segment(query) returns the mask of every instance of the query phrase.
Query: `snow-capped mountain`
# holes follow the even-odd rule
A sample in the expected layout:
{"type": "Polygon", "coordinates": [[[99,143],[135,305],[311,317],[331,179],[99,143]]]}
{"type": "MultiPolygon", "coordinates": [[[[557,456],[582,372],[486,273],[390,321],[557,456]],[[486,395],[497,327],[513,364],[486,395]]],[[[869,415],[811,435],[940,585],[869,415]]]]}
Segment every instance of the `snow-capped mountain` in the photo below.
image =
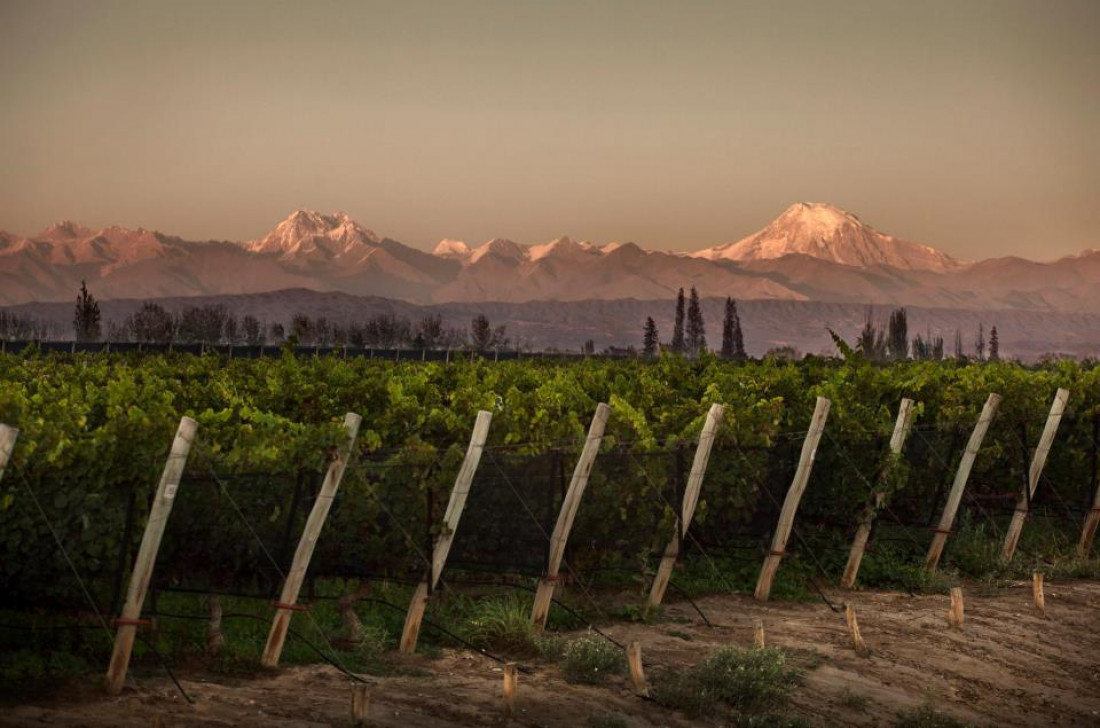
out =
{"type": "Polygon", "coordinates": [[[711,260],[745,261],[778,259],[790,255],[804,255],[839,264],[857,267],[887,266],[903,270],[951,271],[959,267],[959,263],[949,256],[930,247],[909,242],[876,231],[853,214],[826,203],[800,202],[790,206],[775,220],[761,230],[736,242],[723,244],[694,253],[695,257],[711,260]]]}
{"type": "Polygon", "coordinates": [[[0,231],[0,305],[37,301],[70,301],[84,279],[99,299],[242,294],[297,288],[378,296],[418,303],[564,301],[672,298],[680,287],[696,287],[701,296],[985,309],[1022,309],[1080,312],[1100,311],[1100,252],[1090,251],[1046,264],[1005,257],[965,265],[936,250],[879,233],[852,214],[823,203],[797,203],[761,231],[739,241],[692,253],[648,251],[631,242],[600,245],[563,236],[545,243],[523,244],[500,237],[476,246],[454,239],[442,240],[431,254],[378,235],[343,213],[294,212],[263,237],[247,242],[192,242],[158,232],[114,226],[94,231],[71,222],[59,222],[28,238],[0,231]]]}
{"type": "Polygon", "coordinates": [[[326,215],[313,211],[297,210],[263,238],[246,243],[245,248],[251,252],[276,254],[280,260],[299,263],[321,260],[325,261],[348,256],[362,259],[365,253],[379,244],[381,239],[373,232],[359,225],[344,212],[326,215]]]}

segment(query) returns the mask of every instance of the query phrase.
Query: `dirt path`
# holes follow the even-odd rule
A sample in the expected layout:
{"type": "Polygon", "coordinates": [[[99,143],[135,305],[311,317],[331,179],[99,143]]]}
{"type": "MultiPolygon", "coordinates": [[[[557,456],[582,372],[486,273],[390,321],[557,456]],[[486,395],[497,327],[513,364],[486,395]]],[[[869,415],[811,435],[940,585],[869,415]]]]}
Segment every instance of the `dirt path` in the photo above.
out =
{"type": "MultiPolygon", "coordinates": [[[[717,645],[751,645],[753,619],[763,618],[769,644],[791,649],[807,668],[806,683],[795,695],[795,711],[815,725],[891,725],[898,711],[931,701],[937,709],[981,726],[1100,726],[1100,582],[1048,584],[1046,617],[1032,608],[1030,583],[993,590],[966,588],[966,622],[961,630],[947,629],[947,597],[868,592],[851,595],[871,656],[859,658],[851,648],[843,618],[821,602],[758,604],[748,597],[711,597],[698,602],[714,626],[708,628],[687,605],[672,604],[659,624],[614,624],[604,630],[618,641],[641,640],[651,677],[661,668],[693,665],[717,645]]],[[[424,726],[431,728],[488,725],[584,727],[592,714],[619,713],[637,727],[706,725],[633,696],[625,680],[617,679],[602,689],[568,685],[554,665],[532,664],[520,677],[517,720],[507,723],[500,713],[500,667],[483,656],[449,650],[439,659],[416,658],[408,662],[427,673],[422,677],[371,678],[370,726],[424,726]]],[[[180,677],[196,704],[186,705],[166,679],[144,679],[141,689],[110,699],[85,686],[62,702],[54,698],[0,712],[0,726],[54,725],[75,726],[150,726],[156,714],[164,715],[165,727],[278,725],[293,728],[349,725],[350,682],[332,668],[317,666],[285,669],[274,675],[241,680],[186,672],[180,677]]],[[[846,596],[836,591],[829,597],[839,604],[846,596]]]]}

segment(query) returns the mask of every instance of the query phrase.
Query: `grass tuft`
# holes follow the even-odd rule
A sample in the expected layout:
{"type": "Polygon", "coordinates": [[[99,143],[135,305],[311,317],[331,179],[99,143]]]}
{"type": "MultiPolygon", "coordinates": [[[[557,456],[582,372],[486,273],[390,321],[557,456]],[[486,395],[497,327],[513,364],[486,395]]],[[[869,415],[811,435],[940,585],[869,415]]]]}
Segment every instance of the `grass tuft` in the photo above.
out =
{"type": "Polygon", "coordinates": [[[625,673],[626,666],[625,656],[620,649],[603,638],[596,636],[588,636],[569,642],[565,647],[563,653],[562,671],[566,680],[571,683],[598,685],[604,683],[609,676],[625,673]]]}

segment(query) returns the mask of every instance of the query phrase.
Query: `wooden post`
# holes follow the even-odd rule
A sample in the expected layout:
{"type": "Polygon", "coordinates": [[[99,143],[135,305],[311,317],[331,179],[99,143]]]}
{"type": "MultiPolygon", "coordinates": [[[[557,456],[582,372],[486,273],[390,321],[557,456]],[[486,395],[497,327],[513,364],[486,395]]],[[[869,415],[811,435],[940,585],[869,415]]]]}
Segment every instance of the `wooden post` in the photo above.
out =
{"type": "Polygon", "coordinates": [[[754,644],[757,649],[764,649],[766,646],[765,631],[763,620],[759,618],[754,620],[754,644]]]}
{"type": "Polygon", "coordinates": [[[1042,572],[1033,572],[1033,594],[1035,606],[1040,613],[1045,615],[1044,577],[1042,572]]]}
{"type": "Polygon", "coordinates": [[[1088,557],[1092,550],[1093,543],[1097,530],[1100,525],[1100,478],[1098,478],[1096,492],[1094,498],[1092,507],[1086,515],[1080,540],[1078,546],[1077,554],[1079,558],[1084,559],[1088,557]]]}
{"type": "Polygon", "coordinates": [[[368,686],[364,684],[357,684],[353,686],[351,709],[352,726],[355,728],[364,728],[368,725],[367,720],[367,715],[369,707],[369,699],[368,686]]]}
{"type": "Polygon", "coordinates": [[[438,583],[453,541],[487,438],[492,414],[486,411],[479,411],[468,448],[454,485],[444,517],[443,530],[435,540],[430,574],[418,586],[411,601],[404,626],[400,646],[401,652],[409,654],[415,652],[420,629],[430,594],[438,583]]]}
{"type": "Polygon", "coordinates": [[[964,621],[964,604],[963,595],[961,587],[952,587],[950,591],[950,606],[948,614],[948,622],[950,627],[955,628],[961,628],[964,621]]]}
{"type": "Polygon", "coordinates": [[[180,422],[154,498],[130,579],[126,598],[120,618],[115,621],[118,627],[106,679],[106,691],[112,695],[118,695],[122,691],[145,597],[151,580],[157,554],[175,498],[187,459],[198,428],[197,421],[184,416],[180,422]]]}
{"type": "Polygon", "coordinates": [[[532,608],[531,619],[537,629],[545,628],[555,587],[559,580],[559,572],[568,538],[602,440],[610,410],[607,404],[599,403],[589,429],[586,441],[574,471],[572,479],[563,501],[551,539],[547,573],[539,581],[532,608]]]}
{"type": "Polygon", "coordinates": [[[989,395],[963,454],[946,504],[938,526],[935,531],[926,559],[925,568],[929,571],[936,570],[948,535],[951,529],[966,486],[969,475],[979,450],[1000,402],[1001,396],[994,393],[989,395]]]}
{"type": "Polygon", "coordinates": [[[665,551],[652,584],[647,603],[648,607],[655,607],[661,604],[679,554],[680,546],[693,518],[717,429],[720,425],[724,410],[724,405],[714,403],[710,408],[699,439],[692,466],[683,496],[682,511],[676,522],[676,532],[666,547],[665,551]]]}
{"type": "Polygon", "coordinates": [[[1028,476],[1027,490],[1020,494],[1010,523],[1006,533],[1002,555],[1005,561],[1010,561],[1013,557],[1028,512],[1029,502],[1033,498],[1050,449],[1064,412],[1069,395],[1068,390],[1059,388],[1056,392],[1044,429],[1031,461],[1028,476]]]}
{"type": "Polygon", "coordinates": [[[279,601],[275,605],[276,611],[261,659],[261,665],[270,668],[277,667],[284,646],[293,611],[301,609],[296,603],[316,545],[341,481],[361,423],[361,416],[350,412],[345,415],[344,426],[347,438],[330,464],[301,536],[282,589],[279,601]]]}
{"type": "MultiPolygon", "coordinates": [[[[850,589],[854,587],[862,559],[877,511],[882,506],[885,495],[882,489],[876,489],[871,496],[855,535],[841,583],[842,587],[850,589]]],[[[900,455],[911,426],[914,400],[902,398],[889,447],[892,456],[896,458],[900,455]]],[[[883,473],[883,478],[888,478],[890,469],[883,473]]]]}
{"type": "Polygon", "coordinates": [[[627,658],[631,682],[635,694],[641,697],[649,697],[649,692],[642,662],[641,645],[639,641],[633,641],[628,645],[627,652],[627,658]]]}
{"type": "Polygon", "coordinates": [[[507,662],[503,669],[503,680],[502,693],[505,716],[512,717],[515,713],[515,702],[517,690],[517,667],[515,662],[507,662]]]}
{"type": "Polygon", "coordinates": [[[830,400],[818,396],[808,432],[804,441],[797,469],[784,501],[772,542],[771,549],[764,562],[755,591],[755,598],[759,601],[768,601],[772,583],[781,561],[793,524],[799,503],[808,483],[819,442],[821,438],[830,406],[830,400]]]}
{"type": "Polygon", "coordinates": [[[853,604],[846,604],[846,620],[849,630],[854,651],[861,657],[867,657],[871,652],[862,639],[853,604]]]}
{"type": "Polygon", "coordinates": [[[19,429],[0,423],[0,480],[2,480],[7,464],[14,450],[15,443],[19,433],[19,429]]]}

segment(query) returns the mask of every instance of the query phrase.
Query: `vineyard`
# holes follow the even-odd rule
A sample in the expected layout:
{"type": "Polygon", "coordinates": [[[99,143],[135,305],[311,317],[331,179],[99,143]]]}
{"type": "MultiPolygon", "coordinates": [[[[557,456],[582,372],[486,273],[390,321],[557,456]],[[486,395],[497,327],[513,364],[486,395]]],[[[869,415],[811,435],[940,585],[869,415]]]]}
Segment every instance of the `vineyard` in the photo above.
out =
{"type": "MultiPolygon", "coordinates": [[[[189,654],[207,621],[226,633],[233,659],[258,663],[271,613],[293,615],[299,604],[285,604],[287,575],[296,573],[302,537],[323,501],[326,515],[301,575],[300,602],[317,606],[307,618],[298,615],[285,655],[292,662],[351,660],[330,642],[339,633],[377,630],[381,649],[395,649],[416,585],[425,588],[424,643],[496,647],[483,633],[487,603],[527,612],[549,579],[554,598],[548,614],[550,630],[597,624],[613,616],[647,619],[663,555],[670,558],[668,601],[686,601],[707,621],[696,601],[710,594],[760,592],[761,564],[774,564],[775,582],[763,598],[831,601],[823,589],[840,584],[861,522],[869,531],[857,585],[944,594],[958,580],[1018,576],[1037,568],[1055,576],[1094,575],[1097,561],[1083,529],[1096,508],[1100,438],[1100,369],[1066,361],[1033,368],[1011,363],[902,362],[884,367],[860,359],[738,362],[674,357],[646,360],[416,362],[287,354],[266,359],[120,352],[0,355],[0,422],[19,430],[0,486],[0,611],[0,642],[9,653],[35,645],[104,665],[112,645],[95,623],[124,615],[127,579],[158,498],[155,488],[182,417],[196,425],[140,615],[161,618],[154,637],[134,650],[138,666],[189,654]],[[788,534],[779,539],[792,491],[801,478],[805,493],[795,501],[788,534]],[[1014,515],[1026,510],[1018,545],[1005,556],[1014,515]],[[251,620],[220,625],[222,608],[251,615],[251,620]],[[464,510],[453,502],[466,475],[464,510]],[[937,542],[944,548],[937,565],[927,557],[937,542]],[[943,520],[956,491],[958,516],[943,520]],[[561,515],[573,512],[560,542],[561,515]],[[912,401],[900,430],[899,406],[912,401]],[[478,443],[474,421],[487,427],[478,443]]],[[[0,666],[19,679],[15,663],[0,666]]]]}

